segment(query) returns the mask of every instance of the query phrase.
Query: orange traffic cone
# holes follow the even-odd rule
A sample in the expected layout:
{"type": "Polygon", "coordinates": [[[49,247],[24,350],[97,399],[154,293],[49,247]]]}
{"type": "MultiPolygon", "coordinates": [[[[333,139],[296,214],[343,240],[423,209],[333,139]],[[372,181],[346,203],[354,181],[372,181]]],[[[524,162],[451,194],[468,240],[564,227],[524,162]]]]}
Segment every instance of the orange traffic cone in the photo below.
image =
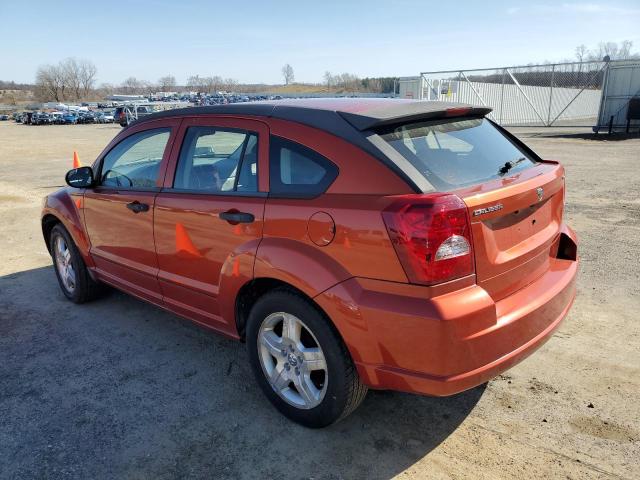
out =
{"type": "Polygon", "coordinates": [[[79,159],[77,152],[78,151],[74,151],[73,154],[73,168],[76,169],[82,166],[79,159]]]}
{"type": "Polygon", "coordinates": [[[181,223],[176,223],[176,251],[179,253],[186,253],[198,257],[202,257],[202,255],[194,244],[190,237],[185,228],[181,223]]]}

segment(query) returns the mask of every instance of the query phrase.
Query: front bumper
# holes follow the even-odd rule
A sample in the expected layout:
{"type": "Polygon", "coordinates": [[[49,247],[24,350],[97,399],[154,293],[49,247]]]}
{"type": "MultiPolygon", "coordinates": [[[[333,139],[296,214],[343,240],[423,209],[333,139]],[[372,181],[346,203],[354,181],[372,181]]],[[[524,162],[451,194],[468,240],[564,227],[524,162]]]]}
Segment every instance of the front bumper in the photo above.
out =
{"type": "MultiPolygon", "coordinates": [[[[413,285],[353,278],[338,284],[315,299],[335,323],[350,351],[363,382],[372,388],[395,390],[437,396],[451,395],[484,383],[524,359],[548,340],[568,312],[575,297],[578,260],[551,258],[547,271],[537,280],[507,297],[495,302],[479,285],[471,285],[443,295],[425,298],[425,288],[413,285]]],[[[565,233],[575,240],[574,233],[565,227],[565,233]]]]}

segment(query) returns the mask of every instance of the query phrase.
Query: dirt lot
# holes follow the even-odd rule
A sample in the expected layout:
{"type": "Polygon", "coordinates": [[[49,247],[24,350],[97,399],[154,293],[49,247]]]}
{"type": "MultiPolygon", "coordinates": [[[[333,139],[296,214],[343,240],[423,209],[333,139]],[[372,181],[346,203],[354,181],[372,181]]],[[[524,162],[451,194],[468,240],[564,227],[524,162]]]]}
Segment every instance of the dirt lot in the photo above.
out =
{"type": "Polygon", "coordinates": [[[523,130],[515,132],[543,156],[560,160],[567,166],[568,192],[567,219],[580,235],[582,264],[577,301],[562,328],[539,352],[488,385],[450,398],[434,399],[388,392],[371,392],[356,414],[328,429],[313,432],[288,422],[267,403],[251,377],[244,346],[219,337],[172,315],[117,292],[89,305],[77,306],[66,301],[59,290],[39,229],[40,198],[62,183],[74,148],[87,164],[120,129],[116,126],[93,125],[32,127],[3,122],[0,126],[0,445],[0,478],[312,478],[316,479],[461,478],[640,478],[640,261],[640,139],[596,140],[544,130],[523,130]]]}

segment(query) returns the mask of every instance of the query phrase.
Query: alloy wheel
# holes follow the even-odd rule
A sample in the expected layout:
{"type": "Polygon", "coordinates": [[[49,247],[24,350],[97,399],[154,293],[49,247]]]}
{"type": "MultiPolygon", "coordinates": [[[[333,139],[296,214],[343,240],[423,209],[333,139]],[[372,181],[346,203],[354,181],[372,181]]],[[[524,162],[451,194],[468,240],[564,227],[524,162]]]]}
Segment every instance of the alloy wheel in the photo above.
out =
{"type": "Polygon", "coordinates": [[[283,312],[278,312],[268,315],[261,325],[257,340],[260,363],[264,374],[274,391],[285,401],[295,407],[302,409],[312,409],[321,403],[326,393],[328,380],[327,364],[321,347],[315,336],[302,320],[291,314],[283,312]]]}
{"type": "Polygon", "coordinates": [[[76,287],[76,275],[71,258],[71,253],[65,240],[60,234],[55,241],[55,251],[56,267],[63,286],[69,293],[73,293],[76,287]]]}

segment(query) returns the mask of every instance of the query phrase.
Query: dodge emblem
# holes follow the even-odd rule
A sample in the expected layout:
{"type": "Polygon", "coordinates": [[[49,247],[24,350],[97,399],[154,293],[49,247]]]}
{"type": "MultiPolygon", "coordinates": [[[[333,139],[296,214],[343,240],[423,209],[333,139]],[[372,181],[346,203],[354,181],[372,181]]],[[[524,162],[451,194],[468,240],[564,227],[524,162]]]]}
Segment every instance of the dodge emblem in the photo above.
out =
{"type": "Polygon", "coordinates": [[[543,197],[544,193],[544,191],[542,187],[538,187],[536,190],[537,196],[538,201],[541,201],[543,197]]]}

